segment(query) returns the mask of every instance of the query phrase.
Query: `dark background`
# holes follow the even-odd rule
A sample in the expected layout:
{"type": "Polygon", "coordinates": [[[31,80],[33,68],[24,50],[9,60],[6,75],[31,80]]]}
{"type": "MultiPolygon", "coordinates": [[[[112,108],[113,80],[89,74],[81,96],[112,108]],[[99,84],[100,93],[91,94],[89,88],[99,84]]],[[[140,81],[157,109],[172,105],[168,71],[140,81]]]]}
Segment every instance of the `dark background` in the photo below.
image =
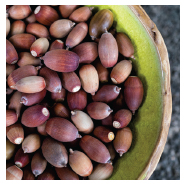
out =
{"type": "Polygon", "coordinates": [[[142,6],[151,19],[156,25],[158,29],[162,35],[168,50],[170,64],[171,70],[171,80],[172,102],[172,118],[166,145],[165,146],[164,151],[158,164],[156,169],[149,180],[180,180],[180,5],[158,5],[152,6],[146,5],[142,6]]]}

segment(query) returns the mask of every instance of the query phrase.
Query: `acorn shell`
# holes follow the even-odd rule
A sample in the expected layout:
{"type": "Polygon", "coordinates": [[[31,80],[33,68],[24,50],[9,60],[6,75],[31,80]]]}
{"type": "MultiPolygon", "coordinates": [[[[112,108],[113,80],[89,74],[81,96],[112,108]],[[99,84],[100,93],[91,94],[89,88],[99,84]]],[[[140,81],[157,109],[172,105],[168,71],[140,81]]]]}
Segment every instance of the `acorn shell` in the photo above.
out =
{"type": "Polygon", "coordinates": [[[54,115],[60,117],[65,118],[69,118],[70,117],[70,113],[68,109],[69,108],[65,108],[67,107],[65,106],[61,103],[56,103],[55,105],[54,103],[53,109],[54,115]]]}
{"type": "Polygon", "coordinates": [[[66,91],[63,87],[61,90],[61,92],[55,93],[52,92],[51,95],[51,99],[55,101],[56,102],[63,102],[65,99],[66,95],[66,91]]]}
{"type": "Polygon", "coordinates": [[[8,40],[6,40],[6,62],[9,64],[13,64],[17,62],[18,60],[18,55],[16,50],[12,43],[8,40]]]}
{"type": "Polygon", "coordinates": [[[6,127],[11,125],[15,123],[16,123],[16,122],[18,119],[18,117],[15,111],[16,110],[6,110],[6,127]]]}
{"type": "Polygon", "coordinates": [[[64,42],[62,40],[56,39],[58,40],[53,41],[50,46],[49,51],[57,49],[64,49],[64,42]]]}
{"type": "Polygon", "coordinates": [[[60,5],[59,8],[59,10],[63,18],[68,18],[70,15],[79,5],[60,5]]]}
{"type": "Polygon", "coordinates": [[[10,33],[10,35],[21,34],[19,33],[24,33],[26,28],[26,24],[22,21],[20,20],[16,20],[18,21],[14,21],[11,26],[10,33]]]}
{"type": "Polygon", "coordinates": [[[21,180],[23,176],[23,171],[15,165],[11,166],[10,167],[6,169],[6,180],[21,180]]]}
{"type": "Polygon", "coordinates": [[[61,180],[79,180],[79,178],[77,174],[69,167],[64,167],[62,168],[55,168],[55,170],[58,176],[61,180]]]}

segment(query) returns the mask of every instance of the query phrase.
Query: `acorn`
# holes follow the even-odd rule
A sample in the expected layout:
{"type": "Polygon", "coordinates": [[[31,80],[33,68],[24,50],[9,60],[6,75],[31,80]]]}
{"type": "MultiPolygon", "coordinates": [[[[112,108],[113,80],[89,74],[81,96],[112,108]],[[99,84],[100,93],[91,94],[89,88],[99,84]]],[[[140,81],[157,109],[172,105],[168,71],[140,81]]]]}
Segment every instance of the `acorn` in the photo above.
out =
{"type": "Polygon", "coordinates": [[[9,40],[14,46],[16,49],[22,51],[29,50],[31,46],[34,42],[36,40],[35,36],[31,35],[33,34],[24,33],[20,33],[22,34],[17,34],[10,37],[9,40]]]}
{"type": "Polygon", "coordinates": [[[26,153],[24,153],[24,152],[21,147],[16,153],[14,159],[15,165],[19,167],[19,168],[23,168],[24,167],[28,164],[29,164],[31,158],[30,154],[26,153]]]}
{"type": "Polygon", "coordinates": [[[45,106],[41,105],[37,105],[39,104],[32,106],[28,108],[23,112],[21,120],[21,123],[27,127],[36,127],[42,124],[49,118],[50,114],[48,110],[45,106]]]}
{"type": "Polygon", "coordinates": [[[75,23],[70,20],[66,19],[61,19],[57,20],[51,24],[49,31],[52,37],[57,38],[63,38],[69,34],[69,33],[72,29],[74,27],[75,23]]]}
{"type": "Polygon", "coordinates": [[[54,103],[53,109],[54,115],[58,117],[67,118],[71,117],[70,116],[70,113],[68,109],[65,107],[67,106],[65,106],[61,103],[56,103],[55,105],[54,103]]]}
{"type": "Polygon", "coordinates": [[[62,40],[56,39],[58,40],[53,41],[50,46],[49,51],[57,49],[64,49],[64,42],[62,40]]]}
{"type": "Polygon", "coordinates": [[[15,144],[21,144],[24,138],[24,131],[22,125],[20,123],[16,123],[10,126],[6,127],[6,135],[7,137],[10,141],[11,142],[15,144]]]}
{"type": "Polygon", "coordinates": [[[117,43],[115,39],[111,33],[106,32],[104,33],[103,33],[99,41],[98,48],[99,57],[102,64],[105,68],[109,68],[114,66],[117,62],[118,58],[118,48],[117,43]]]}
{"type": "Polygon", "coordinates": [[[26,153],[32,153],[39,149],[41,145],[41,143],[40,136],[37,134],[29,134],[24,140],[22,144],[22,148],[25,154],[26,153]]]}
{"type": "Polygon", "coordinates": [[[112,174],[113,172],[113,168],[112,164],[108,163],[106,164],[97,164],[94,169],[90,176],[88,176],[88,179],[91,180],[105,180],[109,178],[112,174]]]}
{"type": "Polygon", "coordinates": [[[11,159],[14,155],[16,149],[16,145],[12,143],[7,139],[6,140],[6,160],[7,160],[11,159]]]}
{"type": "Polygon", "coordinates": [[[44,67],[40,69],[39,74],[39,75],[43,77],[46,83],[46,88],[48,91],[57,93],[61,91],[62,87],[61,81],[56,71],[54,71],[46,67],[44,67]]]}
{"type": "Polygon", "coordinates": [[[75,111],[71,111],[71,119],[75,125],[77,127],[78,131],[83,133],[88,134],[92,132],[94,127],[94,124],[92,120],[89,116],[89,115],[82,111],[78,110],[73,110],[75,111]]]}
{"type": "Polygon", "coordinates": [[[118,32],[116,35],[116,39],[118,46],[119,51],[123,56],[133,58],[134,60],[134,49],[133,45],[131,41],[126,34],[122,33],[123,32],[118,32]]]}
{"type": "Polygon", "coordinates": [[[15,89],[17,88],[14,87],[16,83],[20,80],[25,77],[32,76],[36,76],[38,73],[38,67],[35,67],[31,65],[26,65],[28,66],[25,66],[18,68],[15,70],[8,76],[7,81],[8,84],[10,88],[15,89]]]}
{"type": "Polygon", "coordinates": [[[14,21],[11,26],[10,33],[10,35],[21,34],[19,33],[24,33],[26,28],[26,24],[22,21],[20,20],[16,20],[18,21],[14,21]]]}
{"type": "Polygon", "coordinates": [[[6,95],[11,95],[9,94],[13,93],[13,89],[12,89],[8,87],[6,87],[6,95]]]}
{"type": "Polygon", "coordinates": [[[46,170],[47,162],[45,158],[44,158],[40,150],[38,151],[36,151],[32,158],[31,163],[31,168],[32,172],[35,176],[36,177],[44,172],[45,168],[46,170]]]}
{"type": "Polygon", "coordinates": [[[59,10],[63,18],[68,18],[71,14],[79,5],[60,5],[59,8],[59,10]]]}
{"type": "Polygon", "coordinates": [[[76,55],[78,55],[80,59],[79,58],[79,63],[90,63],[94,61],[98,56],[98,47],[97,43],[93,42],[85,42],[83,43],[82,43],[78,45],[72,50],[74,52],[78,54],[76,55]]]}
{"type": "Polygon", "coordinates": [[[68,92],[67,95],[67,103],[70,110],[74,110],[76,109],[80,110],[84,110],[87,104],[87,94],[84,90],[80,89],[79,91],[74,93],[68,92]]]}
{"type": "Polygon", "coordinates": [[[48,134],[53,138],[59,141],[64,142],[69,142],[75,140],[77,138],[81,138],[81,137],[78,132],[77,128],[69,121],[66,119],[59,117],[55,117],[51,118],[47,121],[45,129],[48,134]]]}
{"type": "Polygon", "coordinates": [[[125,127],[129,124],[132,118],[132,114],[131,111],[130,111],[126,109],[121,109],[115,113],[113,120],[113,127],[117,128],[118,129],[125,127]]]}
{"type": "Polygon", "coordinates": [[[89,176],[92,173],[93,167],[91,160],[82,152],[75,150],[74,152],[71,148],[69,151],[70,151],[69,160],[69,164],[73,171],[79,175],[83,177],[89,176]]]}
{"type": "Polygon", "coordinates": [[[24,105],[20,103],[22,94],[20,93],[22,92],[16,91],[15,91],[11,97],[9,101],[8,109],[12,109],[16,111],[17,116],[20,117],[20,113],[23,106],[24,105]]]}
{"type": "Polygon", "coordinates": [[[117,153],[119,153],[120,157],[129,150],[130,147],[132,142],[132,133],[129,127],[124,127],[126,128],[123,128],[117,131],[116,136],[113,142],[114,147],[117,153]]]}
{"type": "Polygon", "coordinates": [[[110,75],[111,79],[114,84],[120,84],[125,81],[128,76],[130,75],[132,68],[132,61],[130,60],[123,60],[119,62],[113,67],[113,68],[110,75]]]}
{"type": "Polygon", "coordinates": [[[23,170],[23,176],[22,180],[35,180],[35,177],[32,172],[30,166],[26,166],[23,170]]]}
{"type": "Polygon", "coordinates": [[[93,102],[89,104],[88,103],[87,110],[87,111],[91,118],[98,120],[101,120],[109,116],[110,113],[114,111],[106,104],[102,102],[93,102]]]}
{"type": "Polygon", "coordinates": [[[70,92],[78,92],[80,90],[81,86],[81,82],[79,78],[75,72],[68,72],[66,73],[61,73],[62,84],[64,88],[70,92]]]}
{"type": "Polygon", "coordinates": [[[66,42],[67,49],[68,48],[72,48],[79,44],[79,43],[83,41],[83,40],[86,36],[88,31],[88,27],[87,23],[83,22],[79,23],[72,29],[72,30],[67,37],[66,42]]]}
{"type": "Polygon", "coordinates": [[[60,142],[53,139],[49,137],[46,137],[43,142],[42,145],[41,150],[42,148],[42,153],[45,159],[52,165],[59,168],[63,167],[67,167],[66,166],[68,162],[68,154],[66,149],[64,145],[60,142]]]}
{"type": "Polygon", "coordinates": [[[14,5],[10,7],[8,13],[10,18],[11,17],[13,19],[23,19],[27,17],[28,17],[32,10],[31,9],[29,5],[14,5]]]}
{"type": "Polygon", "coordinates": [[[90,159],[99,163],[109,163],[110,161],[110,154],[108,150],[104,144],[102,142],[95,138],[89,135],[85,135],[85,137],[84,135],[80,141],[80,145],[81,149],[85,152],[90,159]]]}
{"type": "Polygon", "coordinates": [[[59,19],[59,16],[56,10],[50,6],[44,5],[39,5],[41,6],[37,6],[34,12],[36,19],[38,22],[44,25],[49,26],[55,21],[59,19]]]}
{"type": "Polygon", "coordinates": [[[18,60],[18,56],[17,52],[15,48],[10,41],[6,40],[6,63],[11,64],[15,64],[18,60]]]}
{"type": "Polygon", "coordinates": [[[92,96],[93,101],[98,102],[100,102],[98,101],[108,103],[116,99],[118,96],[120,92],[121,88],[117,87],[119,86],[111,85],[103,85],[97,92],[94,96],[92,96]]]}
{"type": "Polygon", "coordinates": [[[24,20],[29,24],[30,23],[35,23],[36,22],[36,18],[34,13],[33,13],[29,16],[24,20]]]}
{"type": "Polygon", "coordinates": [[[17,62],[18,66],[23,67],[21,66],[30,65],[36,66],[41,65],[41,61],[40,58],[36,58],[33,56],[32,56],[30,52],[20,52],[19,55],[19,61],[17,62]]]}
{"type": "Polygon", "coordinates": [[[6,110],[6,127],[12,125],[17,122],[18,118],[17,114],[16,114],[15,110],[6,110]]]}
{"type": "Polygon", "coordinates": [[[38,133],[44,136],[47,136],[48,135],[45,130],[46,122],[48,121],[45,122],[42,124],[38,126],[37,125],[37,129],[38,133]]]}
{"type": "Polygon", "coordinates": [[[65,99],[66,95],[66,91],[63,87],[61,90],[61,92],[56,93],[52,92],[51,95],[51,99],[55,101],[56,102],[63,102],[65,99]]]}
{"type": "Polygon", "coordinates": [[[21,180],[23,176],[23,171],[15,165],[11,166],[10,167],[6,169],[6,180],[21,180]]]}
{"type": "Polygon", "coordinates": [[[111,129],[104,126],[99,126],[95,128],[93,132],[94,136],[95,136],[103,142],[107,143],[112,141],[114,138],[114,134],[112,130],[111,129]]]}
{"type": "Polygon", "coordinates": [[[88,93],[91,93],[89,94],[94,95],[97,90],[98,90],[99,86],[99,80],[97,71],[94,66],[90,64],[88,64],[81,66],[81,67],[79,71],[79,74],[83,89],[88,93]]]}
{"type": "Polygon", "coordinates": [[[42,174],[38,176],[37,180],[55,180],[55,174],[53,170],[54,169],[48,168],[42,173],[42,174]]]}
{"type": "Polygon", "coordinates": [[[70,72],[74,71],[78,68],[79,62],[79,56],[75,53],[74,52],[62,49],[56,49],[58,50],[54,50],[46,52],[46,54],[42,57],[40,58],[44,60],[44,64],[49,68],[55,71],[60,72],[70,72]]]}
{"type": "Polygon", "coordinates": [[[10,64],[6,63],[6,78],[14,71],[16,66],[14,65],[16,64],[10,64]]]}
{"type": "Polygon", "coordinates": [[[113,161],[114,160],[116,156],[116,152],[113,145],[113,142],[110,142],[106,144],[106,146],[109,151],[111,157],[111,161],[113,161]]]}
{"type": "Polygon", "coordinates": [[[125,81],[124,86],[124,91],[125,101],[128,107],[132,112],[134,114],[136,113],[134,112],[138,109],[142,102],[143,98],[144,91],[142,82],[141,81],[139,78],[140,77],[133,76],[129,76],[127,80],[125,81]]]}
{"type": "Polygon", "coordinates": [[[6,36],[9,34],[11,25],[10,22],[10,21],[7,17],[6,20],[6,36]]]}
{"type": "Polygon", "coordinates": [[[48,38],[48,40],[50,36],[49,33],[48,29],[43,25],[38,23],[33,22],[35,23],[29,23],[26,28],[26,32],[36,36],[36,37],[41,38],[48,38]]]}
{"type": "Polygon", "coordinates": [[[57,168],[55,166],[55,170],[58,176],[61,180],[79,180],[79,178],[77,174],[70,168],[69,167],[57,168]]]}
{"type": "Polygon", "coordinates": [[[108,69],[103,66],[100,61],[101,60],[97,60],[96,64],[95,62],[95,67],[98,73],[99,80],[101,83],[105,83],[108,82],[109,78],[109,73],[108,69]]]}
{"type": "Polygon", "coordinates": [[[20,103],[24,104],[26,106],[31,106],[35,104],[40,103],[44,98],[46,94],[46,89],[43,89],[42,91],[35,93],[22,93],[21,100],[20,98],[20,103]]]}
{"type": "Polygon", "coordinates": [[[113,114],[111,114],[113,113],[109,114],[109,116],[101,120],[101,124],[105,126],[112,127],[113,127],[113,114]]]}
{"type": "Polygon", "coordinates": [[[75,22],[85,22],[91,17],[92,13],[92,11],[94,7],[81,7],[73,11],[71,15],[70,14],[69,19],[75,22]]]}
{"type": "Polygon", "coordinates": [[[103,10],[98,11],[92,18],[90,22],[89,29],[89,33],[93,41],[96,37],[97,39],[101,34],[105,32],[105,30],[109,30],[113,23],[113,15],[111,11],[107,9],[103,9],[103,10]]]}

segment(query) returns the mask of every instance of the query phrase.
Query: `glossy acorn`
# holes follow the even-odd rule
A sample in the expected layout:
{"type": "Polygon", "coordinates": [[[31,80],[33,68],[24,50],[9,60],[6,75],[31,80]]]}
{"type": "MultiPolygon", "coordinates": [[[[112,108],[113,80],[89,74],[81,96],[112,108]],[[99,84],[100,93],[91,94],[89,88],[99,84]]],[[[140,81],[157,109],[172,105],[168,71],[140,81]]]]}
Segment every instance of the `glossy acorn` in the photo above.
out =
{"type": "Polygon", "coordinates": [[[66,95],[66,91],[63,87],[61,90],[61,92],[55,93],[52,92],[51,95],[51,99],[55,101],[56,102],[63,102],[65,99],[66,95]]]}
{"type": "Polygon", "coordinates": [[[21,34],[19,33],[24,33],[26,28],[26,24],[22,21],[20,20],[16,20],[18,21],[14,21],[11,26],[10,33],[10,35],[21,34]]]}
{"type": "Polygon", "coordinates": [[[53,41],[50,46],[49,51],[57,49],[64,49],[64,42],[62,40],[56,39],[58,40],[53,41]]]}
{"type": "Polygon", "coordinates": [[[79,176],[69,167],[65,167],[61,168],[55,168],[55,170],[58,176],[61,180],[79,180],[79,176]]]}
{"type": "Polygon", "coordinates": [[[29,16],[24,20],[29,24],[30,23],[35,23],[36,22],[36,18],[34,13],[33,13],[29,16]]]}
{"type": "Polygon", "coordinates": [[[63,18],[68,18],[71,14],[79,5],[60,5],[59,8],[59,10],[63,18]]]}
{"type": "Polygon", "coordinates": [[[6,63],[11,64],[15,64],[18,60],[18,54],[15,48],[12,43],[8,40],[6,40],[6,63]]]}
{"type": "Polygon", "coordinates": [[[48,135],[45,130],[46,122],[48,121],[45,122],[42,124],[38,126],[37,125],[37,129],[38,133],[44,136],[47,136],[48,135]]]}
{"type": "Polygon", "coordinates": [[[6,127],[12,125],[17,122],[18,118],[17,114],[16,114],[15,110],[6,110],[6,127]]]}
{"type": "Polygon", "coordinates": [[[67,118],[71,117],[70,116],[70,112],[68,108],[64,105],[61,103],[56,103],[55,105],[54,103],[53,109],[52,107],[54,115],[58,117],[67,118]]]}
{"type": "Polygon", "coordinates": [[[7,139],[6,140],[6,160],[8,160],[12,158],[13,157],[16,150],[16,145],[12,143],[7,139]]]}
{"type": "Polygon", "coordinates": [[[6,180],[21,180],[23,176],[23,171],[15,165],[11,166],[10,167],[6,169],[6,180]]]}

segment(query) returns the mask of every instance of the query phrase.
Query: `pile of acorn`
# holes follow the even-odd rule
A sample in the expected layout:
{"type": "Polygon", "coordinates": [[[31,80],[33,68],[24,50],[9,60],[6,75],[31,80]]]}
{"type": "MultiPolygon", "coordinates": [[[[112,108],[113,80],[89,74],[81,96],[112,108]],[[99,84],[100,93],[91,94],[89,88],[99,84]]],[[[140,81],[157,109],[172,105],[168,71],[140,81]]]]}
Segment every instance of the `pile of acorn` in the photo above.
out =
{"type": "Polygon", "coordinates": [[[136,76],[128,76],[133,73],[132,68],[132,61],[128,58],[134,58],[134,48],[129,38],[123,33],[117,33],[113,27],[113,14],[108,8],[97,12],[92,16],[93,7],[83,7],[76,5],[40,6],[14,5],[7,6],[6,29],[6,76],[7,81],[6,130],[7,141],[6,146],[6,156],[7,162],[6,179],[40,180],[67,179],[106,179],[110,177],[113,171],[114,160],[128,151],[132,142],[132,133],[128,125],[131,121],[132,116],[142,103],[143,95],[143,86],[141,80],[136,76]]]}

